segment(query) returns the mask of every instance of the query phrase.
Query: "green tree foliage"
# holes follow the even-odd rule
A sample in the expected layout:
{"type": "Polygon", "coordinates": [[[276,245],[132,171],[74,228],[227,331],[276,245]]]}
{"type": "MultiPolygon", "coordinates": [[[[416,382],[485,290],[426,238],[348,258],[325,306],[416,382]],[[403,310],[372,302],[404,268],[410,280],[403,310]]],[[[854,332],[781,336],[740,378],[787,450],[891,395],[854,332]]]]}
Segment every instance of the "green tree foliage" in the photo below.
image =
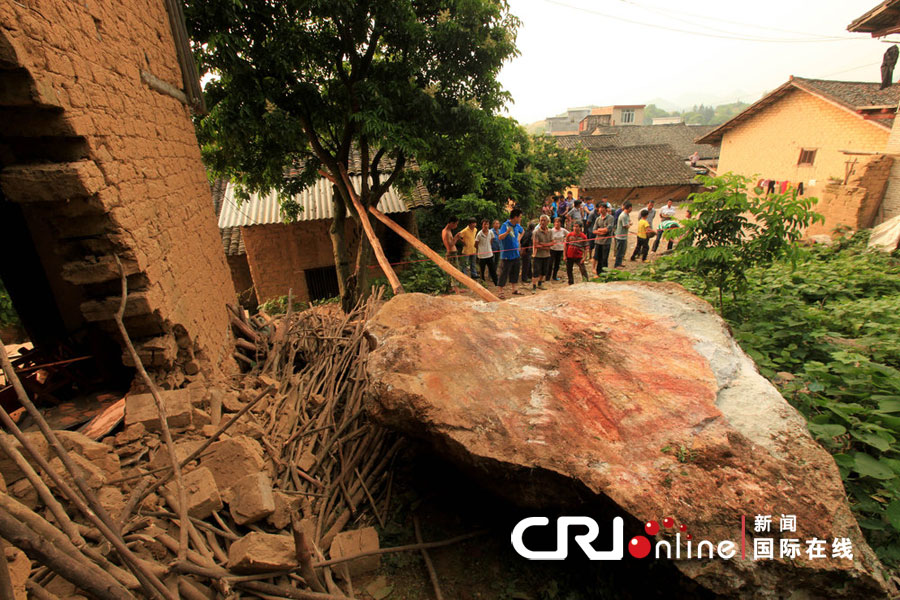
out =
{"type": "MultiPolygon", "coordinates": [[[[739,344],[755,360],[762,374],[776,383],[787,400],[807,418],[809,431],[834,456],[849,496],[849,501],[868,540],[882,560],[896,568],[900,563],[900,252],[889,254],[866,250],[867,230],[830,248],[818,247],[793,253],[793,260],[780,259],[769,265],[751,267],[747,272],[747,289],[722,312],[739,344]]],[[[673,256],[659,260],[637,276],[644,279],[676,281],[695,293],[705,294],[705,283],[673,256]]]]}
{"type": "Polygon", "coordinates": [[[424,215],[420,223],[420,232],[427,243],[436,244],[439,239],[438,233],[450,214],[462,219],[476,218],[480,224],[481,219],[502,219],[509,199],[528,215],[537,209],[545,197],[577,182],[587,165],[588,153],[585,149],[564,149],[550,136],[531,136],[515,120],[503,117],[494,117],[493,136],[489,151],[479,155],[471,154],[459,157],[459,163],[451,176],[437,164],[424,163],[422,169],[428,186],[437,196],[448,199],[424,215]]]}
{"type": "Polygon", "coordinates": [[[202,74],[212,76],[205,90],[210,111],[197,125],[205,160],[213,173],[237,181],[245,192],[280,191],[286,212],[297,211],[288,198],[317,179],[320,169],[336,180],[331,238],[344,307],[351,305],[361,289],[372,249],[364,237],[356,257],[351,257],[343,235],[346,216],[358,220],[340,171],[349,169],[354,149],[358,149],[363,183],[360,198],[364,207],[373,206],[392,184],[401,183],[412,157],[424,164],[443,165],[449,174],[465,170],[464,156],[488,153],[495,113],[509,100],[496,78],[503,63],[516,54],[515,39],[519,21],[510,14],[505,0],[240,0],[187,0],[185,13],[202,74]]]}
{"type": "Polygon", "coordinates": [[[651,125],[653,118],[677,116],[682,117],[685,123],[693,125],[717,125],[725,122],[750,106],[742,101],[728,104],[719,105],[715,107],[702,105],[692,107],[690,110],[669,112],[662,109],[653,104],[647,105],[644,110],[644,125],[651,125]]]}
{"type": "Polygon", "coordinates": [[[748,193],[749,178],[731,173],[718,177],[698,176],[707,191],[690,195],[686,208],[692,212],[694,218],[682,220],[680,230],[665,233],[667,237],[680,236],[675,257],[677,263],[683,270],[696,273],[708,288],[715,288],[718,292],[718,309],[723,310],[723,292],[730,291],[734,300],[747,285],[747,269],[754,266],[771,264],[774,260],[784,257],[794,260],[797,250],[797,243],[808,224],[822,221],[822,216],[812,211],[817,199],[800,197],[795,189],[782,194],[763,194],[759,188],[752,194],[748,193]]]}

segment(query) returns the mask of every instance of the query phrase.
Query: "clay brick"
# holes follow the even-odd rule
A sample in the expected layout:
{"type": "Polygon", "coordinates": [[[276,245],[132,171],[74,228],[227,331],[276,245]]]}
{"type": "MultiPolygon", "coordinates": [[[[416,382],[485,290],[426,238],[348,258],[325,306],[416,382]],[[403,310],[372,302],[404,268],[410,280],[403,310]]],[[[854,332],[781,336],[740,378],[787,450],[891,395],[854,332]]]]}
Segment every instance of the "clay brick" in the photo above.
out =
{"type": "Polygon", "coordinates": [[[258,442],[246,436],[238,436],[218,441],[210,445],[206,454],[200,464],[210,469],[220,490],[224,492],[249,474],[260,472],[264,469],[264,462],[262,449],[258,442]]]}
{"type": "MultiPolygon", "coordinates": [[[[0,451],[0,474],[9,486],[10,485],[25,477],[24,473],[19,469],[11,458],[7,456],[4,452],[0,451]]],[[[50,460],[51,450],[43,435],[39,432],[24,433],[27,440],[44,459],[50,460]]],[[[21,446],[17,440],[10,435],[8,439],[14,448],[18,449],[27,462],[34,467],[37,472],[40,472],[36,462],[33,461],[28,454],[21,446]]]]}
{"type": "Polygon", "coordinates": [[[32,567],[32,563],[24,552],[17,548],[7,545],[5,547],[5,558],[11,581],[15,600],[27,600],[26,586],[32,567]]]}
{"type": "MultiPolygon", "coordinates": [[[[203,442],[202,440],[186,439],[174,440],[176,458],[180,461],[184,460],[201,446],[203,442]]],[[[164,443],[160,443],[147,466],[151,470],[171,465],[171,463],[167,449],[164,443]]]]}
{"type": "MultiPolygon", "coordinates": [[[[69,457],[88,487],[95,490],[100,488],[105,485],[108,479],[103,470],[88,459],[74,453],[70,453],[69,457]]],[[[64,466],[61,460],[58,457],[51,460],[49,464],[51,469],[62,476],[62,479],[73,489],[78,489],[71,476],[64,466]]],[[[47,484],[52,488],[56,487],[55,484],[44,475],[47,484]]]]}
{"type": "MultiPolygon", "coordinates": [[[[125,422],[126,426],[134,425],[139,423],[144,425],[148,431],[156,431],[160,429],[161,424],[156,404],[151,394],[131,394],[126,397],[125,422]]],[[[192,407],[189,390],[169,390],[160,392],[165,408],[169,428],[187,426],[191,424],[192,407]]]]}
{"type": "Polygon", "coordinates": [[[258,472],[245,476],[227,490],[226,497],[232,517],[237,524],[242,525],[254,523],[271,515],[275,510],[275,503],[272,491],[272,484],[267,473],[258,472]]]}
{"type": "MultiPolygon", "coordinates": [[[[341,532],[335,536],[330,549],[330,558],[335,559],[379,548],[379,539],[376,531],[372,526],[360,529],[341,532]]],[[[355,559],[347,563],[351,577],[377,570],[380,566],[380,555],[375,555],[355,559]]]]}
{"type": "Polygon", "coordinates": [[[284,529],[290,525],[292,514],[300,511],[301,501],[299,497],[290,495],[277,491],[273,491],[273,496],[275,509],[273,513],[267,517],[267,522],[277,529],[284,529]]]}
{"type": "Polygon", "coordinates": [[[295,547],[292,536],[252,532],[232,543],[228,551],[228,569],[237,573],[245,572],[254,573],[285,570],[296,568],[298,564],[296,557],[295,547]]]}
{"type": "Polygon", "coordinates": [[[120,463],[119,456],[107,445],[93,440],[77,432],[63,430],[54,432],[60,442],[68,451],[76,453],[89,460],[103,471],[105,476],[111,480],[120,476],[120,463]]]}
{"type": "MultiPolygon", "coordinates": [[[[190,516],[200,519],[204,519],[210,516],[213,512],[219,510],[224,506],[217,486],[210,470],[204,467],[199,467],[194,470],[185,474],[183,478],[188,498],[188,512],[190,516]]],[[[177,487],[173,481],[166,486],[168,491],[177,499],[177,487]]]]}

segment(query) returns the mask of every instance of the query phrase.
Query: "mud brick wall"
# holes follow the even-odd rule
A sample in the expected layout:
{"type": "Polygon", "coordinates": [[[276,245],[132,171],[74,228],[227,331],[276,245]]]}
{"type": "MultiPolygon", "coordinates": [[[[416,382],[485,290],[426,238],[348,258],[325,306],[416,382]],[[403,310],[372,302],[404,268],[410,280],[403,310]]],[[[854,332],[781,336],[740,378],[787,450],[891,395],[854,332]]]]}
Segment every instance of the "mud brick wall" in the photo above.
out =
{"type": "Polygon", "coordinates": [[[853,174],[849,177],[846,185],[832,184],[810,188],[808,196],[818,197],[819,202],[813,209],[825,217],[824,223],[817,223],[807,229],[806,236],[826,234],[830,235],[839,226],[848,226],[855,230],[873,226],[884,196],[894,161],[891,156],[881,155],[855,157],[860,161],[855,165],[853,174]]]}
{"type": "MultiPolygon", "coordinates": [[[[84,287],[86,301],[80,305],[86,322],[108,322],[117,296],[114,252],[126,260],[134,298],[125,314],[135,326],[133,335],[150,342],[149,349],[167,348],[153,360],[165,368],[203,356],[216,369],[231,370],[231,342],[225,303],[234,300],[234,288],[225,259],[189,109],[175,98],[153,91],[141,80],[143,70],[181,90],[183,84],[168,16],[161,0],[120,2],[48,0],[0,3],[0,39],[6,65],[18,63],[8,77],[23,81],[22,102],[47,110],[49,117],[23,112],[23,118],[9,124],[6,135],[38,140],[53,137],[77,144],[77,151],[62,156],[23,151],[16,165],[7,165],[0,177],[5,197],[26,207],[30,219],[50,218],[59,243],[52,251],[63,255],[65,278],[84,287]]],[[[6,97],[3,104],[14,105],[18,99],[6,97]]]]}
{"type": "MultiPolygon", "coordinates": [[[[330,221],[323,220],[297,222],[290,224],[274,224],[245,227],[241,229],[252,279],[256,289],[257,297],[260,303],[276,297],[287,295],[289,290],[298,301],[307,301],[309,297],[304,270],[334,265],[334,256],[329,231],[330,221]]],[[[359,233],[352,221],[348,219],[346,223],[345,235],[353,250],[350,256],[354,257],[359,239],[359,233]]]]}
{"type": "MultiPolygon", "coordinates": [[[[290,290],[297,301],[309,301],[309,295],[304,270],[334,266],[334,258],[329,231],[331,220],[315,220],[284,224],[257,225],[241,228],[250,273],[259,303],[281,296],[286,296],[290,290]]],[[[390,262],[395,263],[407,261],[411,253],[411,247],[398,236],[379,222],[373,222],[373,228],[390,262]]],[[[350,260],[354,261],[362,232],[349,218],[346,223],[345,238],[350,248],[350,260]]],[[[414,211],[389,215],[397,224],[416,235],[414,211]]],[[[385,276],[373,255],[367,273],[369,280],[385,276]]],[[[398,271],[404,269],[404,264],[395,266],[398,271]]]]}

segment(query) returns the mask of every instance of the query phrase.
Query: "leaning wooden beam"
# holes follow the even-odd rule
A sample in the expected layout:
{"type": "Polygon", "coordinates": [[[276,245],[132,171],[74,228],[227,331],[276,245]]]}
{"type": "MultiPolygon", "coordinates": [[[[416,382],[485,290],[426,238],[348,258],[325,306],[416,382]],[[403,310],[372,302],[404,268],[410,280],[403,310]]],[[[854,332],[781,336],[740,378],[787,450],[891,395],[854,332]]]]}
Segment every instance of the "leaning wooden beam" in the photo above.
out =
{"type": "MultiPolygon", "coordinates": [[[[402,285],[384,253],[379,240],[378,239],[348,175],[341,165],[341,174],[355,209],[359,215],[364,230],[372,246],[380,267],[385,274],[395,294],[403,293],[402,285]]],[[[332,175],[320,169],[319,173],[337,186],[337,181],[332,175]]]]}
{"type": "Polygon", "coordinates": [[[120,271],[121,285],[121,299],[119,308],[115,316],[115,321],[121,336],[135,366],[151,393],[156,405],[163,439],[173,471],[177,492],[177,512],[179,513],[180,543],[178,554],[179,559],[183,559],[187,551],[189,542],[189,531],[192,527],[188,518],[187,507],[187,494],[174,444],[168,424],[166,410],[158,388],[147,372],[131,340],[124,323],[124,316],[127,297],[127,274],[117,254],[114,256],[120,271]]]}
{"type": "Polygon", "coordinates": [[[477,282],[460,271],[445,259],[409,232],[374,207],[369,207],[369,211],[384,224],[433,261],[442,269],[461,283],[487,301],[492,302],[500,301],[500,299],[477,282]]]}
{"type": "Polygon", "coordinates": [[[129,600],[134,596],[110,576],[93,564],[78,558],[55,546],[53,542],[36,533],[10,514],[0,509],[0,535],[14,545],[22,550],[32,559],[47,567],[65,579],[92,596],[101,600],[129,600]]]}

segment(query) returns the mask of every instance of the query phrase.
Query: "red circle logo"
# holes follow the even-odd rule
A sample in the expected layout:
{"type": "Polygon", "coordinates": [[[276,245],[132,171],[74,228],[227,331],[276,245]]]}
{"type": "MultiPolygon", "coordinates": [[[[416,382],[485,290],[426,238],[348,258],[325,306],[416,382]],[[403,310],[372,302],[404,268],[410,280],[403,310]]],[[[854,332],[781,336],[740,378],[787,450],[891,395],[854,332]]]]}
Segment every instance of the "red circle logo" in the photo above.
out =
{"type": "Polygon", "coordinates": [[[629,541],[628,548],[629,553],[634,557],[640,559],[645,558],[650,553],[651,547],[650,541],[645,536],[635,536],[629,541]]]}

